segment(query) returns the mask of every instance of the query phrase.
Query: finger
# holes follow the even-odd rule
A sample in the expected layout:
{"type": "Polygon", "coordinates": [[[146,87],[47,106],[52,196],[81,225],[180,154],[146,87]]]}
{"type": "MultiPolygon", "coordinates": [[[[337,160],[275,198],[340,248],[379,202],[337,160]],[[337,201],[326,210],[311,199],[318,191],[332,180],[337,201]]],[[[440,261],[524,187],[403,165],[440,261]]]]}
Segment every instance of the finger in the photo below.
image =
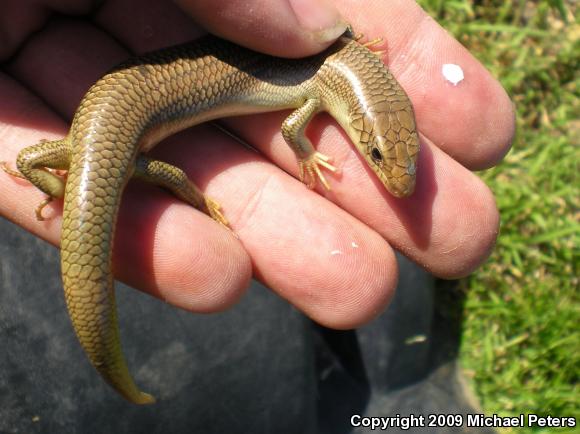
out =
{"type": "Polygon", "coordinates": [[[108,44],[106,53],[99,55],[91,51],[89,47],[97,47],[101,44],[103,33],[82,20],[62,19],[53,19],[41,32],[31,38],[14,59],[6,65],[6,70],[46,100],[56,112],[66,119],[70,119],[81,99],[92,83],[96,81],[114,65],[128,58],[129,53],[117,44],[108,44]],[[71,67],[70,58],[76,59],[76,63],[71,67]],[[62,33],[64,26],[68,29],[66,34],[62,33]],[[72,36],[78,31],[79,37],[72,36]],[[46,68],[49,61],[50,67],[46,68]]]}
{"type": "MultiPolygon", "coordinates": [[[[333,163],[339,167],[341,175],[329,177],[331,192],[319,191],[344,209],[382,234],[389,243],[435,275],[446,278],[457,278],[470,273],[488,257],[497,235],[499,218],[492,194],[482,181],[435,146],[424,137],[418,163],[417,182],[414,194],[410,198],[398,199],[389,194],[354,149],[345,145],[346,137],[325,115],[313,120],[308,132],[320,152],[333,158],[333,163]]],[[[258,147],[267,155],[288,172],[296,174],[298,169],[295,157],[277,131],[255,126],[250,129],[244,119],[238,118],[231,122],[249,143],[262,144],[263,135],[272,134],[273,140],[258,147]]],[[[270,114],[266,117],[277,117],[279,114],[270,114]]],[[[264,124],[269,125],[268,119],[264,124]]]]}
{"type": "Polygon", "coordinates": [[[46,23],[52,12],[68,14],[87,14],[93,10],[101,0],[37,0],[33,2],[24,2],[16,0],[5,0],[0,3],[0,61],[8,59],[25,41],[29,35],[41,29],[46,23]]]}
{"type": "MultiPolygon", "coordinates": [[[[475,270],[490,254],[498,234],[499,226],[499,215],[493,195],[489,189],[481,180],[425,139],[419,163],[423,169],[418,176],[415,194],[411,197],[402,200],[394,198],[382,191],[385,200],[376,202],[368,208],[361,208],[355,215],[372,226],[377,227],[380,233],[403,253],[435,275],[445,278],[457,278],[466,276],[475,270]]],[[[381,186],[375,183],[374,188],[381,186]]]]}
{"type": "Polygon", "coordinates": [[[182,8],[179,9],[168,2],[127,0],[106,3],[96,16],[97,23],[114,34],[136,52],[140,52],[188,41],[202,34],[201,28],[251,48],[271,54],[290,57],[301,57],[321,51],[345,31],[346,26],[331,2],[327,0],[279,0],[275,1],[255,0],[237,1],[225,0],[211,1],[205,0],[197,1],[183,0],[175,2],[182,8]],[[129,22],[125,19],[129,14],[135,18],[129,22]],[[193,26],[191,17],[202,27],[193,26]]]}
{"type": "Polygon", "coordinates": [[[10,57],[24,41],[29,34],[39,29],[45,23],[49,13],[39,5],[30,2],[8,1],[0,2],[0,31],[0,61],[4,61],[10,57]]]}
{"type": "Polygon", "coordinates": [[[196,128],[167,141],[152,151],[156,157],[180,166],[193,177],[212,178],[207,191],[219,199],[233,228],[251,257],[256,277],[319,323],[334,328],[352,328],[367,322],[383,311],[392,297],[397,280],[397,265],[392,249],[376,232],[264,160],[257,154],[243,147],[228,137],[217,135],[209,128],[196,128]]]}
{"type": "Polygon", "coordinates": [[[175,0],[175,2],[193,17],[201,25],[213,33],[255,50],[285,57],[302,57],[316,53],[324,49],[346,30],[346,24],[330,0],[246,0],[242,1],[222,0],[175,0]]]}
{"type": "Polygon", "coordinates": [[[196,24],[188,14],[180,9],[172,1],[146,0],[116,0],[105,3],[95,16],[95,22],[106,31],[113,35],[126,47],[135,53],[143,53],[161,48],[186,42],[197,38],[208,32],[203,27],[196,24]],[[129,15],[132,19],[128,20],[129,15]]]}
{"type": "MultiPolygon", "coordinates": [[[[382,310],[392,295],[397,276],[394,254],[385,241],[373,231],[324,200],[278,169],[261,161],[259,156],[227,138],[204,129],[197,129],[188,135],[182,135],[173,156],[170,142],[156,149],[160,158],[180,165],[193,177],[194,181],[221,203],[228,218],[250,254],[256,274],[287,299],[321,323],[336,327],[351,327],[367,321],[382,310]],[[224,171],[230,177],[211,176],[224,171]],[[191,146],[194,139],[201,146],[191,146]]],[[[203,266],[192,270],[177,261],[187,259],[180,247],[199,244],[197,231],[194,238],[185,225],[163,219],[164,214],[149,210],[152,206],[145,202],[146,215],[153,215],[151,226],[138,229],[147,233],[129,236],[131,230],[125,221],[140,221],[144,218],[134,214],[136,206],[130,207],[128,220],[121,216],[118,234],[129,239],[119,243],[121,255],[129,264],[132,270],[144,270],[142,277],[145,281],[153,275],[157,287],[148,290],[182,307],[185,300],[192,303],[189,308],[198,310],[199,297],[195,292],[191,296],[191,277],[182,279],[188,283],[178,287],[181,298],[169,289],[173,287],[177,267],[185,273],[203,271],[203,266]],[[137,242],[143,239],[165,242],[151,249],[151,241],[145,241],[145,247],[139,249],[137,242]],[[152,250],[163,256],[150,258],[140,256],[152,250]],[[166,231],[175,238],[150,235],[166,231]]],[[[64,27],[48,29],[37,42],[32,41],[12,67],[13,72],[26,78],[27,58],[53,52],[58,46],[59,57],[54,60],[69,66],[72,71],[82,71],[77,63],[90,62],[78,49],[62,50],[63,40],[76,40],[98,64],[109,55],[116,57],[118,47],[107,48],[110,40],[91,45],[99,39],[84,35],[83,28],[71,25],[70,32],[64,27]]],[[[47,87],[60,78],[47,70],[48,78],[41,86],[35,81],[37,92],[50,103],[66,111],[70,104],[59,100],[76,98],[66,94],[55,97],[47,87]]],[[[223,255],[231,254],[217,243],[203,242],[206,249],[215,249],[223,255]]],[[[195,247],[188,255],[204,255],[195,247]]]]}

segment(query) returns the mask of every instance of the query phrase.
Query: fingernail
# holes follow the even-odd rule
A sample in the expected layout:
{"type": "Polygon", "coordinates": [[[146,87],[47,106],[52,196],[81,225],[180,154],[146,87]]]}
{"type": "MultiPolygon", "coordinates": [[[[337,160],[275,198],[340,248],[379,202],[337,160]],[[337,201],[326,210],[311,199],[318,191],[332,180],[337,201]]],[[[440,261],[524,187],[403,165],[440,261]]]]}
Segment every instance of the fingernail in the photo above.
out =
{"type": "Polygon", "coordinates": [[[321,42],[333,41],[346,31],[347,24],[333,5],[327,0],[288,0],[298,21],[302,27],[310,32],[321,42]]]}

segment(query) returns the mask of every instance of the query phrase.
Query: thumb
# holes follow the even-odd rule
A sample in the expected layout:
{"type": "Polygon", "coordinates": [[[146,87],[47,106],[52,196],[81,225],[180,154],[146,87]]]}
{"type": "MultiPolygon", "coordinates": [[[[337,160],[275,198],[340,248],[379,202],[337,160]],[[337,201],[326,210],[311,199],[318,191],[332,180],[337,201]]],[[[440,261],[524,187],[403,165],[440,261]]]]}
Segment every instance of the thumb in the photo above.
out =
{"type": "Polygon", "coordinates": [[[346,30],[346,23],[330,0],[174,0],[179,6],[196,20],[200,25],[213,33],[247,47],[270,54],[285,57],[302,57],[320,52],[329,45],[346,30]]]}

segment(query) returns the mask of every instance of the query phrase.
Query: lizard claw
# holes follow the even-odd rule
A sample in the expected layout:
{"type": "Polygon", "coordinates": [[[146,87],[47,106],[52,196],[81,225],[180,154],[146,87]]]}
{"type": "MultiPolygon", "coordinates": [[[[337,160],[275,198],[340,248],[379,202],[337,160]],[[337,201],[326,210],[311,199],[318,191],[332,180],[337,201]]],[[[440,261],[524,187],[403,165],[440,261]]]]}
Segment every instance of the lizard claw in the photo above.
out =
{"type": "Polygon", "coordinates": [[[222,213],[220,205],[215,201],[206,196],[204,197],[205,205],[207,209],[207,214],[214,220],[229,229],[231,229],[228,221],[222,213]]]}
{"type": "Polygon", "coordinates": [[[383,38],[381,37],[379,37],[372,40],[366,42],[362,44],[365,47],[369,48],[369,49],[383,42],[383,38]]]}
{"type": "Polygon", "coordinates": [[[334,173],[338,172],[338,169],[330,163],[330,157],[318,152],[315,152],[303,160],[299,160],[299,179],[306,184],[309,189],[314,189],[317,179],[321,182],[325,189],[330,190],[330,187],[319,166],[321,166],[334,173]]]}
{"type": "Polygon", "coordinates": [[[21,179],[26,179],[20,172],[16,170],[9,167],[7,162],[3,161],[1,162],[0,163],[0,168],[6,173],[11,176],[21,179]]]}
{"type": "MultiPolygon", "coordinates": [[[[52,202],[54,198],[48,195],[35,209],[35,216],[38,221],[44,221],[48,219],[42,215],[43,209],[51,202],[52,202]]],[[[9,167],[7,162],[1,161],[0,164],[0,168],[7,174],[16,178],[26,180],[24,181],[29,181],[24,175],[17,170],[13,169],[9,167]]],[[[47,142],[44,139],[40,142],[47,142]]],[[[65,175],[57,174],[60,176],[67,176],[65,175]]],[[[45,169],[49,171],[49,169],[45,169]]]]}
{"type": "Polygon", "coordinates": [[[43,221],[47,220],[42,214],[43,209],[51,202],[54,201],[52,197],[48,196],[36,207],[35,211],[36,219],[39,221],[43,221]]]}

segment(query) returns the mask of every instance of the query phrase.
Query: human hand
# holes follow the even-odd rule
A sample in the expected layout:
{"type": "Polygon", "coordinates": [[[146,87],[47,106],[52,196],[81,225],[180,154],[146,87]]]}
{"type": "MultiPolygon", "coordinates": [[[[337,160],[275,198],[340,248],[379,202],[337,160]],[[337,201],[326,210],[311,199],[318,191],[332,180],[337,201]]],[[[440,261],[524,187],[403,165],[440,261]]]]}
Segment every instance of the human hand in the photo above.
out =
{"type": "MultiPolygon", "coordinates": [[[[296,159],[279,134],[283,112],[225,120],[224,124],[262,152],[261,157],[210,126],[201,126],[172,137],[153,151],[156,157],[180,166],[210,196],[219,201],[239,240],[203,215],[159,189],[132,182],[124,196],[115,243],[115,274],[122,280],[187,310],[208,312],[227,308],[239,298],[252,274],[321,324],[339,328],[355,327],[375,317],[387,304],[398,281],[394,247],[436,275],[449,278],[466,275],[486,258],[497,236],[498,216],[491,192],[469,169],[491,167],[508,150],[514,127],[512,106],[504,91],[473,57],[410,0],[366,2],[363,9],[356,0],[335,1],[342,15],[359,31],[372,38],[381,35],[387,42],[385,60],[413,101],[422,142],[415,195],[404,200],[391,197],[367,168],[338,126],[326,116],[317,117],[308,131],[316,147],[342,169],[340,177],[328,176],[332,190],[313,193],[286,172],[297,175],[296,159]],[[445,81],[440,72],[442,63],[460,64],[467,78],[456,87],[445,81]]],[[[18,150],[44,139],[62,138],[83,94],[103,73],[130,55],[192,39],[203,32],[170,2],[125,0],[104,2],[92,20],[49,17],[47,7],[68,13],[88,12],[90,2],[46,0],[46,5],[4,2],[0,7],[4,61],[0,78],[0,160],[14,161],[18,150]]],[[[335,30],[313,34],[302,27],[285,1],[269,2],[184,1],[198,20],[215,32],[260,50],[295,57],[316,52],[328,44],[328,38],[342,32],[336,15],[331,14],[324,20],[335,30]]],[[[0,173],[0,214],[53,243],[58,245],[61,204],[57,202],[44,211],[50,220],[38,223],[33,211],[44,195],[29,184],[0,173]]],[[[316,2],[297,0],[294,5],[305,9],[316,2]]],[[[305,14],[305,21],[312,29],[314,13],[305,14]]]]}

